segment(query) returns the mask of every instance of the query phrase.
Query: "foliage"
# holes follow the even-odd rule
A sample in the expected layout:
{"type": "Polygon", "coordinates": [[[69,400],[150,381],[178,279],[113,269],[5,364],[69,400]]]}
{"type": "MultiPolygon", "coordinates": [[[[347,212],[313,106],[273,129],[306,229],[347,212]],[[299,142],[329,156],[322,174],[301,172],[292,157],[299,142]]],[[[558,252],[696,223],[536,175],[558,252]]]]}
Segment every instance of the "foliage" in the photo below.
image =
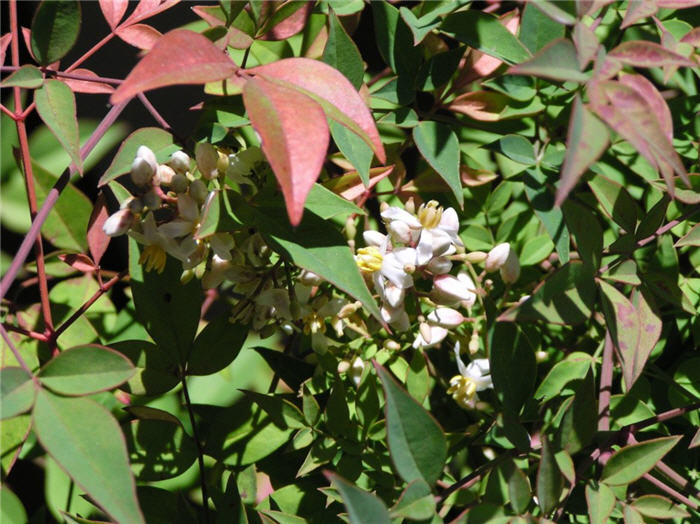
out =
{"type": "Polygon", "coordinates": [[[700,30],[697,1],[471,2],[254,1],[185,6],[174,0],[99,0],[108,35],[66,66],[88,17],[85,3],[45,1],[35,6],[32,20],[18,20],[16,1],[7,2],[11,30],[2,36],[2,228],[22,240],[2,243],[1,521],[137,522],[596,522],[700,519],[697,455],[700,396],[700,274],[700,173],[698,169],[700,30]],[[157,110],[163,87],[200,84],[200,98],[178,102],[200,114],[196,129],[174,130],[157,110]],[[122,81],[80,66],[114,38],[144,51],[122,81]],[[117,121],[127,104],[143,104],[155,122],[130,132],[117,121]],[[192,9],[197,20],[162,34],[152,16],[192,9]],[[99,125],[78,117],[87,98],[107,96],[110,108],[99,125]],[[21,477],[39,469],[30,486],[21,477]]]}

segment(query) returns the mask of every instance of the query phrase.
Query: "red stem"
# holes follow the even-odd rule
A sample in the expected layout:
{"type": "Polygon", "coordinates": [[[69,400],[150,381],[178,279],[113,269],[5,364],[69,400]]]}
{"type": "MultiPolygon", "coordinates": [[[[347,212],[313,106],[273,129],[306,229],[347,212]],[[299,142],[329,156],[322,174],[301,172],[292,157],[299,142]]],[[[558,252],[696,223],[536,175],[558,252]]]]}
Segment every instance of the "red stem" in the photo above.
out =
{"type": "Polygon", "coordinates": [[[114,32],[107,35],[84,54],[65,70],[67,73],[75,69],[86,60],[102,47],[110,40],[114,37],[114,32]]]}
{"type": "Polygon", "coordinates": [[[30,375],[33,381],[37,385],[39,385],[38,379],[34,376],[31,370],[26,363],[17,349],[12,342],[7,332],[4,327],[0,323],[0,335],[4,340],[17,361],[22,368],[26,373],[30,375]]]}
{"type": "Polygon", "coordinates": [[[20,327],[9,324],[3,323],[2,325],[6,330],[16,332],[28,337],[32,338],[41,342],[48,343],[50,339],[45,334],[37,332],[20,327]]]}
{"type": "Polygon", "coordinates": [[[650,474],[646,472],[643,476],[644,479],[648,481],[662,491],[671,496],[680,502],[686,505],[695,510],[699,509],[698,505],[687,497],[676,490],[672,488],[663,482],[657,479],[650,474]]]}
{"type": "Polygon", "coordinates": [[[613,342],[609,330],[606,331],[602,361],[602,367],[600,379],[598,414],[598,431],[608,431],[610,428],[610,401],[612,385],[613,367],[613,342]]]}

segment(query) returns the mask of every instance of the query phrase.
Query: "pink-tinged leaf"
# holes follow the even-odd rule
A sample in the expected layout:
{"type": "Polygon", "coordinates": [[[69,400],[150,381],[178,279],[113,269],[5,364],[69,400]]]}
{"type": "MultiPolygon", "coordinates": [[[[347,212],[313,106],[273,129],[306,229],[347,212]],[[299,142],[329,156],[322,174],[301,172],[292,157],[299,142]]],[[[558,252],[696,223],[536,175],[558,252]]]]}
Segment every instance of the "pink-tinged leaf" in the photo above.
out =
{"type": "MultiPolygon", "coordinates": [[[[488,76],[504,63],[497,58],[493,57],[472,49],[467,59],[466,68],[471,64],[471,70],[469,74],[470,79],[480,78],[488,76]]],[[[514,35],[516,34],[520,23],[520,19],[516,10],[499,17],[499,20],[510,33],[514,35]]]]}
{"type": "Polygon", "coordinates": [[[368,186],[365,186],[358,172],[354,171],[349,172],[337,178],[332,179],[322,184],[327,188],[337,194],[350,201],[357,199],[373,187],[380,181],[385,178],[393,172],[395,166],[391,165],[384,167],[371,168],[369,172],[370,176],[368,186]]]}
{"type": "Polygon", "coordinates": [[[482,121],[499,121],[501,113],[508,103],[508,98],[499,93],[483,91],[476,91],[460,95],[447,105],[447,109],[464,114],[475,120],[482,121]]]}
{"type": "MultiPolygon", "coordinates": [[[[96,81],[80,80],[68,78],[61,78],[59,79],[69,86],[73,92],[77,93],[100,94],[109,94],[114,92],[114,87],[108,84],[102,82],[96,81]]],[[[99,78],[97,74],[90,70],[81,68],[71,71],[71,74],[78,75],[85,77],[99,78]]]]}
{"type": "Polygon", "coordinates": [[[314,100],[291,87],[274,83],[261,77],[248,80],[243,89],[243,98],[251,123],[261,138],[261,146],[282,189],[291,224],[295,226],[301,222],[306,197],[319,175],[326,156],[329,140],[329,129],[323,109],[314,100]]]}
{"type": "Polygon", "coordinates": [[[696,27],[691,30],[685,35],[681,38],[680,42],[687,43],[695,47],[700,47],[700,27],[696,27]]]}
{"type": "Polygon", "coordinates": [[[7,49],[11,42],[12,38],[12,33],[6,33],[0,37],[0,65],[4,65],[6,56],[7,49]]]}
{"type": "Polygon", "coordinates": [[[140,0],[140,1],[135,9],[132,13],[122,25],[130,25],[142,21],[168,9],[178,3],[180,0],[140,0]]]}
{"type": "Polygon", "coordinates": [[[38,115],[56,137],[71,158],[74,164],[82,175],[82,160],[80,156],[80,143],[76,111],[75,96],[69,87],[61,81],[55,80],[46,80],[41,88],[35,91],[34,98],[38,115]]]}
{"type": "Polygon", "coordinates": [[[162,36],[162,34],[154,28],[145,24],[136,24],[118,28],[116,34],[123,40],[133,46],[143,50],[150,50],[162,36]]]}
{"type": "Polygon", "coordinates": [[[574,28],[573,38],[576,48],[579,66],[580,69],[584,69],[592,59],[596,56],[599,46],[599,42],[593,30],[587,26],[582,22],[578,21],[574,28]]]}
{"type": "Polygon", "coordinates": [[[642,19],[654,15],[658,9],[658,0],[637,0],[635,1],[630,1],[628,4],[627,10],[620,29],[624,29],[642,19]]]}
{"type": "Polygon", "coordinates": [[[630,390],[642,372],[650,354],[660,337],[662,325],[661,321],[651,308],[641,293],[635,292],[631,301],[613,286],[600,280],[601,290],[608,302],[607,322],[615,343],[623,373],[626,391],[630,390]]]}
{"type": "Polygon", "coordinates": [[[629,74],[621,77],[620,82],[635,90],[641,96],[642,96],[652,109],[661,128],[670,142],[673,138],[673,126],[671,113],[665,100],[652,83],[642,75],[634,74],[629,74]]]}
{"type": "Polygon", "coordinates": [[[99,0],[100,8],[108,24],[113,31],[115,29],[123,17],[128,6],[128,0],[99,0]]]}
{"type": "MultiPolygon", "coordinates": [[[[33,52],[31,42],[31,30],[25,27],[21,27],[22,36],[24,41],[25,47],[30,55],[34,61],[38,62],[38,61],[33,52]]],[[[57,70],[60,60],[47,65],[46,68],[50,70],[57,70]]]]}
{"type": "Polygon", "coordinates": [[[697,447],[700,446],[700,427],[692,439],[688,446],[689,450],[697,447]]]}
{"type": "Polygon", "coordinates": [[[293,88],[309,96],[319,103],[328,117],[346,127],[362,138],[371,148],[381,163],[385,163],[386,157],[375,123],[367,106],[360,95],[344,75],[332,67],[318,61],[305,58],[288,58],[248,70],[248,72],[280,85],[293,88]]]}
{"type": "Polygon", "coordinates": [[[673,52],[656,43],[645,41],[629,41],[621,44],[609,52],[608,56],[620,61],[621,62],[636,67],[658,67],[670,65],[676,65],[694,67],[695,63],[683,56],[673,52]]]}
{"type": "Polygon", "coordinates": [[[609,81],[593,82],[589,87],[589,95],[591,102],[591,108],[613,129],[629,142],[654,166],[659,169],[667,184],[670,193],[675,192],[671,175],[674,170],[688,184],[688,176],[681,160],[662,128],[653,109],[645,99],[635,89],[619,82],[609,81]]]}
{"type": "Polygon", "coordinates": [[[99,265],[101,259],[108,247],[111,238],[103,230],[103,226],[109,215],[107,210],[105,196],[101,191],[94,205],[93,210],[88,223],[87,234],[87,240],[89,249],[95,264],[99,265]]]}
{"type": "Polygon", "coordinates": [[[700,5],[700,0],[656,0],[657,4],[659,8],[678,9],[684,9],[694,7],[700,5]]]}
{"type": "Polygon", "coordinates": [[[161,87],[180,84],[202,84],[224,79],[233,75],[238,68],[228,56],[221,51],[205,36],[188,30],[177,29],[164,34],[156,44],[134,68],[110,99],[113,104],[124,101],[144,91],[161,87]]]}
{"type": "Polygon", "coordinates": [[[561,180],[556,192],[555,205],[560,206],[578,181],[581,175],[600,157],[607,147],[609,142],[609,134],[606,126],[602,123],[586,108],[577,94],[575,99],[569,123],[566,153],[561,174],[561,180]]]}
{"type": "Polygon", "coordinates": [[[223,14],[219,6],[203,5],[199,5],[191,7],[192,10],[212,27],[223,25],[225,25],[225,19],[221,18],[223,14]]]}
{"type": "Polygon", "coordinates": [[[61,254],[57,257],[65,263],[78,271],[85,273],[94,272],[97,268],[95,263],[86,254],[61,254]]]}
{"type": "Polygon", "coordinates": [[[284,40],[300,32],[305,26],[314,6],[314,2],[293,2],[300,6],[290,15],[276,23],[276,17],[288,4],[291,8],[292,3],[289,2],[281,6],[272,16],[270,26],[272,27],[259,38],[263,40],[284,40]]]}
{"type": "Polygon", "coordinates": [[[532,59],[513,66],[508,70],[509,74],[529,75],[562,81],[586,82],[589,77],[580,71],[576,49],[570,40],[562,38],[552,41],[535,54],[532,59]]]}
{"type": "Polygon", "coordinates": [[[695,226],[690,229],[688,233],[678,240],[674,245],[676,247],[680,247],[688,245],[697,247],[700,246],[700,224],[696,224],[695,226]]]}

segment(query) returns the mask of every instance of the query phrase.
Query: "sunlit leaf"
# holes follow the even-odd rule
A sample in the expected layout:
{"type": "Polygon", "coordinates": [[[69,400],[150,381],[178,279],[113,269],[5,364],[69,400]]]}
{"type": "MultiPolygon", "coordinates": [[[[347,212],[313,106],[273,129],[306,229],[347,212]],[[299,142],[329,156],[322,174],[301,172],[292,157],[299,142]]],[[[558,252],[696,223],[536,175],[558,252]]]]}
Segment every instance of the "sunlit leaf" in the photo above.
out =
{"type": "Polygon", "coordinates": [[[630,41],[624,42],[608,52],[608,57],[615,59],[625,64],[637,67],[659,67],[669,65],[675,65],[691,67],[695,67],[695,63],[683,56],[669,50],[659,44],[652,42],[638,40],[640,41],[630,41]]]}
{"type": "Polygon", "coordinates": [[[416,480],[408,485],[399,498],[396,503],[391,509],[391,515],[393,518],[402,517],[412,520],[425,520],[429,519],[435,514],[436,504],[435,498],[432,494],[429,486],[422,480],[416,480]]]}
{"type": "Polygon", "coordinates": [[[674,244],[676,247],[687,246],[685,245],[696,246],[700,246],[700,224],[696,224],[681,238],[674,244]]]}
{"type": "Polygon", "coordinates": [[[51,64],[66,55],[77,41],[81,24],[81,10],[79,2],[72,0],[58,2],[52,1],[43,1],[38,7],[34,15],[31,28],[31,49],[34,56],[41,65],[45,66],[51,64]]]}
{"type": "Polygon", "coordinates": [[[31,377],[20,367],[7,366],[0,369],[0,419],[9,419],[18,415],[30,409],[34,403],[35,387],[31,377]]]}
{"type": "Polygon", "coordinates": [[[565,26],[546,15],[532,3],[527,3],[523,12],[519,36],[521,42],[528,48],[530,52],[535,53],[554,40],[564,37],[565,33],[565,26]]]}
{"type": "Polygon", "coordinates": [[[203,84],[231,77],[239,69],[228,56],[220,51],[209,39],[197,33],[183,29],[176,29],[163,35],[144,58],[138,63],[111,97],[111,102],[115,104],[126,100],[144,91],[177,84],[203,84]]]}
{"type": "Polygon", "coordinates": [[[104,511],[118,522],[145,523],[137,501],[134,480],[129,467],[125,442],[118,423],[106,409],[87,398],[65,398],[56,396],[44,390],[39,390],[33,414],[33,427],[40,443],[71,477],[104,511]]]}
{"type": "Polygon", "coordinates": [[[589,76],[580,72],[576,50],[572,42],[567,39],[562,38],[551,42],[541,49],[530,59],[514,66],[509,69],[509,74],[529,75],[562,81],[587,82],[589,76]]]}
{"type": "Polygon", "coordinates": [[[634,481],[640,478],[654,467],[680,440],[682,436],[671,436],[653,439],[639,443],[626,446],[615,452],[604,466],[600,480],[611,486],[624,485],[634,481]]]}
{"type": "Polygon", "coordinates": [[[599,484],[594,487],[590,484],[586,484],[585,495],[588,508],[588,514],[591,524],[606,524],[614,508],[616,500],[615,495],[611,489],[604,484],[599,484]]]}
{"type": "Polygon", "coordinates": [[[563,392],[566,385],[572,381],[584,378],[591,366],[592,362],[591,356],[585,353],[579,352],[574,352],[561,361],[555,364],[540,384],[534,394],[535,398],[541,398],[545,401],[553,398],[563,392]]]}
{"type": "Polygon", "coordinates": [[[355,89],[359,89],[363,81],[364,67],[362,61],[362,57],[356,45],[346,32],[336,16],[332,12],[329,16],[329,34],[327,43],[324,51],[322,61],[335,68],[345,75],[351,83],[355,89]]]}
{"type": "Polygon", "coordinates": [[[690,514],[684,509],[667,498],[659,495],[643,495],[632,502],[631,506],[643,515],[656,519],[686,518],[690,518],[690,514]]]}
{"type": "Polygon", "coordinates": [[[107,94],[114,92],[114,87],[108,83],[100,82],[97,74],[90,70],[82,68],[77,68],[72,71],[71,74],[82,77],[93,78],[96,80],[91,80],[62,77],[60,80],[69,86],[74,93],[107,94]]]}
{"type": "Polygon", "coordinates": [[[261,137],[261,146],[282,188],[290,221],[294,225],[298,225],[301,220],[306,199],[308,194],[320,173],[327,151],[329,139],[329,130],[323,110],[314,100],[294,89],[270,82],[263,77],[248,79],[243,90],[243,98],[252,124],[261,137]]]}
{"type": "Polygon", "coordinates": [[[111,29],[114,30],[124,16],[128,6],[128,0],[99,0],[100,8],[111,29]]]}
{"type": "Polygon", "coordinates": [[[434,484],[442,473],[447,453],[447,445],[443,431],[433,417],[404,390],[398,384],[392,376],[379,364],[375,363],[375,368],[381,380],[386,398],[386,417],[388,445],[394,466],[401,477],[408,483],[421,478],[430,485],[434,484]]]}
{"type": "Polygon", "coordinates": [[[459,205],[463,206],[464,201],[459,170],[460,157],[459,148],[459,142],[455,133],[446,125],[432,121],[424,121],[413,129],[413,139],[418,149],[429,164],[449,186],[459,205]]]}
{"type": "Polygon", "coordinates": [[[41,88],[35,91],[34,97],[38,114],[62,145],[80,171],[82,172],[82,160],[80,156],[80,142],[76,111],[75,97],[70,88],[63,82],[56,80],[46,80],[41,88]]]}

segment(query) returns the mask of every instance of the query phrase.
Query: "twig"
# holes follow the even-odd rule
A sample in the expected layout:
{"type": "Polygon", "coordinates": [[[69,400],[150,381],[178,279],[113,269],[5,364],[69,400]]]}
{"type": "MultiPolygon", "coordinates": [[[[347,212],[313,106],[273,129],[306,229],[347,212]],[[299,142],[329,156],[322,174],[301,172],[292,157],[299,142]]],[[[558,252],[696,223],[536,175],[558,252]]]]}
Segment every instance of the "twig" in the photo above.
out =
{"type": "Polygon", "coordinates": [[[610,428],[610,401],[612,385],[613,365],[613,342],[609,330],[606,330],[605,343],[602,358],[602,367],[600,379],[598,411],[598,431],[608,431],[610,428]]]}
{"type": "Polygon", "coordinates": [[[195,442],[197,450],[197,458],[200,477],[200,485],[203,499],[204,517],[205,524],[209,523],[208,493],[206,481],[206,474],[203,456],[204,452],[202,444],[198,434],[197,427],[186,381],[186,372],[181,372],[181,381],[185,402],[188,412],[190,421],[192,428],[193,438],[195,442]]]}
{"type": "Polygon", "coordinates": [[[30,375],[34,383],[38,385],[38,379],[34,375],[22,357],[20,353],[14,345],[11,340],[7,332],[4,327],[0,323],[0,335],[4,340],[17,361],[22,369],[29,375],[30,375]]]}
{"type": "Polygon", "coordinates": [[[2,323],[2,326],[8,331],[16,332],[25,336],[45,343],[49,343],[49,337],[45,334],[23,328],[19,326],[15,326],[7,323],[2,323]]]}
{"type": "Polygon", "coordinates": [[[685,504],[695,510],[700,509],[697,503],[694,502],[676,490],[672,488],[663,482],[657,479],[650,474],[646,472],[643,476],[644,479],[648,481],[662,491],[671,496],[680,502],[685,504]]]}

